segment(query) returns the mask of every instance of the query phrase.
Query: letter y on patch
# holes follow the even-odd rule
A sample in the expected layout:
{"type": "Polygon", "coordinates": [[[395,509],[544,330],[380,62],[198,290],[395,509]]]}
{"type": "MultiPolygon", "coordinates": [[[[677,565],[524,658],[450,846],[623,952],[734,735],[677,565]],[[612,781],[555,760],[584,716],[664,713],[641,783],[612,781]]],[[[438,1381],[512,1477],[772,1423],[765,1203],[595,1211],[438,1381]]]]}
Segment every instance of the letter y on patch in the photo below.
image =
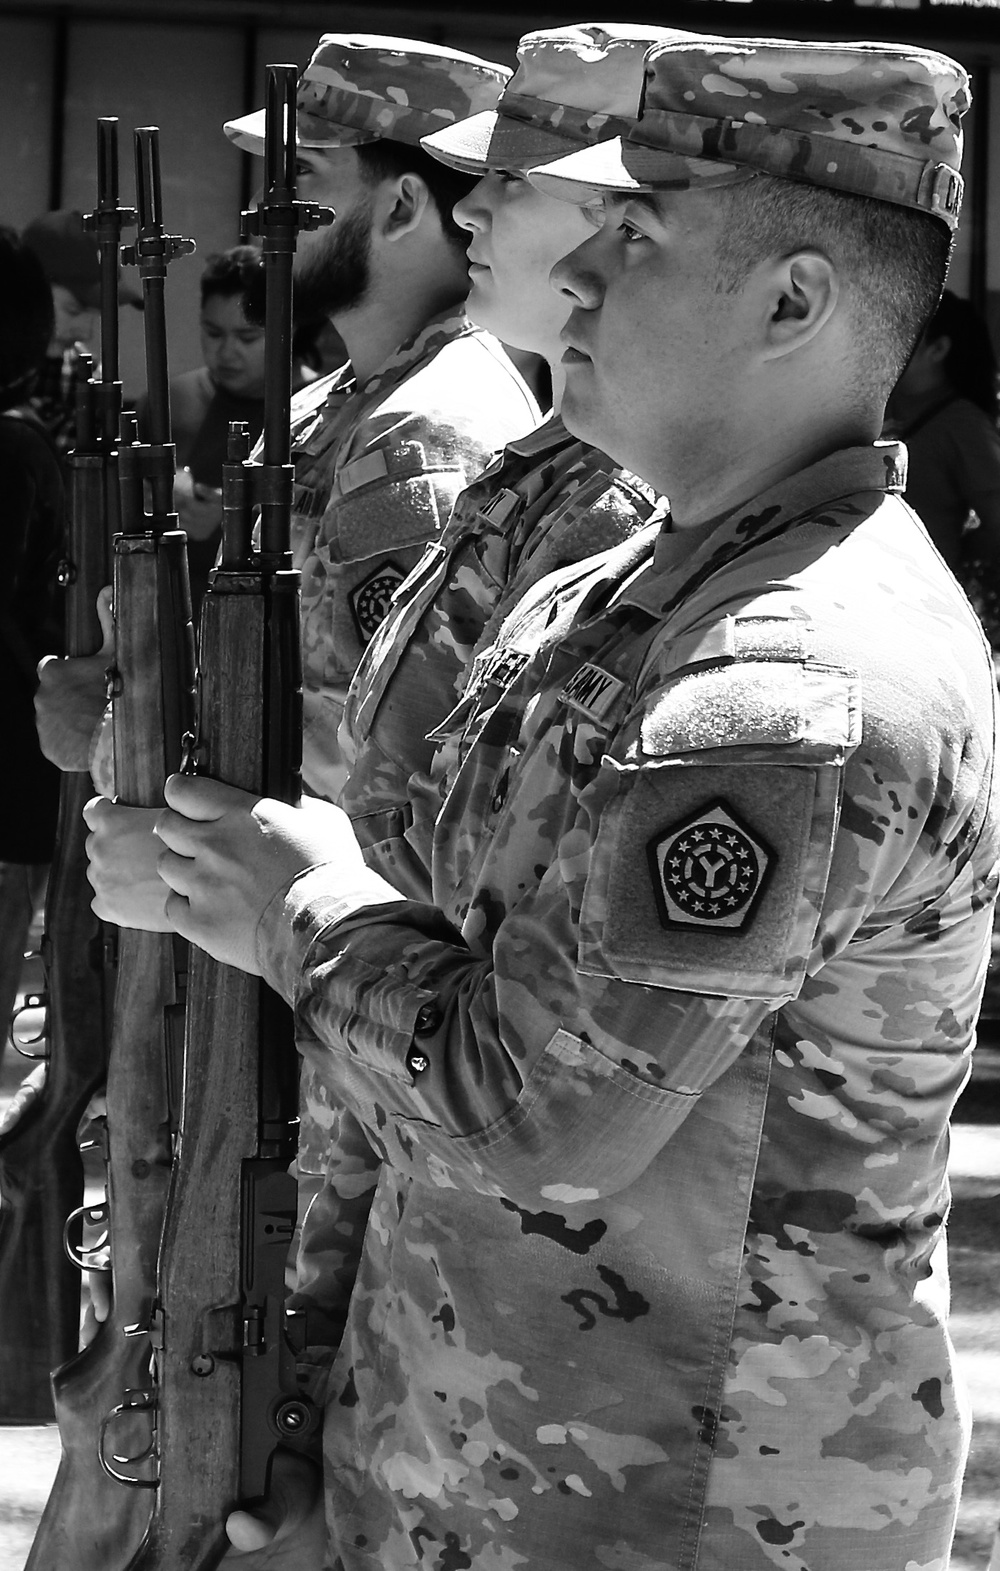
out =
{"type": "Polygon", "coordinates": [[[646,847],[660,922],[667,929],[711,928],[723,932],[742,932],[750,924],[777,856],[758,833],[740,819],[726,802],[720,799],[701,808],[677,824],[654,836],[646,847]]]}

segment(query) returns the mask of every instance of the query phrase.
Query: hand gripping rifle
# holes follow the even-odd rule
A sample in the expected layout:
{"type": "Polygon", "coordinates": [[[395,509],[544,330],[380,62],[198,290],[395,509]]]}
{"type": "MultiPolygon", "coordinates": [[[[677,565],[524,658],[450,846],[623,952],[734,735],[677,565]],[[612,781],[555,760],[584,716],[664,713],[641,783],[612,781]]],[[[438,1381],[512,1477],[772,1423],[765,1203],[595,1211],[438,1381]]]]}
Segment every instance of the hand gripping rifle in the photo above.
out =
{"type": "MultiPolygon", "coordinates": [[[[172,1157],[171,1062],[181,1060],[185,950],[169,935],[121,929],[107,1084],[107,1215],[113,1286],[111,1312],[88,1347],[53,1376],[63,1449],[61,1467],[27,1563],[34,1571],[119,1571],[140,1544],[149,1517],[150,1493],[122,1488],[121,1481],[142,1473],[146,1427],[135,1392],[148,1388],[156,1260],[172,1157]]],[[[115,662],[110,673],[117,799],[132,806],[160,807],[164,778],[179,766],[182,738],[193,722],[194,654],[184,534],[172,509],[175,452],[170,435],[163,284],[169,260],[194,249],[192,242],[165,234],[162,222],[157,130],[136,131],[137,243],[121,252],[124,260],[138,263],[142,283],[151,441],[136,442],[134,417],[124,416],[117,455],[121,526],[114,539],[115,662]]]]}
{"type": "MultiPolygon", "coordinates": [[[[62,776],[54,854],[48,884],[42,947],[45,975],[44,1005],[45,1077],[38,1093],[0,1140],[0,1422],[43,1422],[53,1418],[50,1372],[76,1353],[79,1338],[80,1274],[72,1255],[79,1254],[84,1179],[76,1132],[89,1100],[104,1082],[107,1054],[107,1004],[102,929],[91,911],[82,807],[94,791],[87,771],[62,776]]],[[[103,641],[95,607],[98,592],[110,579],[110,541],[118,510],[113,462],[121,403],[117,333],[118,252],[122,229],[136,217],[118,201],[117,121],[98,120],[98,198],[96,211],[84,221],[98,242],[102,299],[102,350],[100,379],[93,378],[90,357],[80,354],[75,370],[76,445],[68,458],[70,471],[68,549],[58,574],[65,593],[66,655],[91,656],[103,641]]]]}
{"type": "MultiPolygon", "coordinates": [[[[191,949],[181,1126],[159,1262],[152,1420],[158,1479],[151,1529],[129,1571],[201,1571],[216,1566],[227,1547],[224,1518],[234,1506],[266,1495],[274,1449],[302,1439],[316,1427],[315,1412],[296,1390],[293,1317],[284,1310],[284,1272],[296,1216],[296,1183],[288,1172],[297,1136],[297,1062],[290,1013],[263,982],[191,949]]],[[[262,463],[250,464],[246,426],[232,425],[224,477],[222,556],[202,608],[199,729],[189,749],[194,766],[241,788],[298,801],[301,740],[298,575],[290,563],[291,274],[297,230],[329,221],[329,212],[294,200],[296,70],[290,66],[270,66],[267,87],[265,195],[251,222],[262,238],[266,283],[265,414],[262,463]],[[260,504],[260,549],[251,545],[251,504],[260,504]]]]}

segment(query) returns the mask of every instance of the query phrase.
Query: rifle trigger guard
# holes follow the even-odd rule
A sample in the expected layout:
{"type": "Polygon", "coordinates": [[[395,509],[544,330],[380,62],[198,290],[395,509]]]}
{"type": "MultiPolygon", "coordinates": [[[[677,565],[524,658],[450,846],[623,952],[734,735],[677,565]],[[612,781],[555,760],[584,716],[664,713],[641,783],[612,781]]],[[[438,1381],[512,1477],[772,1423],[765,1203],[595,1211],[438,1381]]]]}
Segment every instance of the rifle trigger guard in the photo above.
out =
{"type": "Polygon", "coordinates": [[[110,1215],[110,1205],[106,1200],[95,1206],[82,1205],[76,1208],[67,1216],[63,1229],[63,1247],[68,1260],[80,1271],[87,1271],[106,1268],[90,1258],[100,1253],[107,1247],[109,1237],[106,1226],[110,1215]],[[78,1218],[91,1226],[104,1226],[105,1230],[93,1245],[81,1246],[77,1251],[70,1241],[70,1231],[78,1218]]]}
{"type": "Polygon", "coordinates": [[[46,1061],[50,1055],[47,1048],[40,1052],[31,1052],[26,1050],[40,1042],[45,1042],[47,1037],[44,1022],[36,1034],[30,1037],[20,1038],[15,1034],[17,1022],[23,1013],[36,1009],[47,1011],[49,1001],[47,992],[25,994],[24,1002],[11,1015],[8,1030],[8,1039],[18,1054],[32,1062],[46,1061]]]}
{"type": "Polygon", "coordinates": [[[157,1447],[155,1415],[158,1404],[155,1393],[150,1390],[126,1390],[122,1402],[114,1407],[102,1420],[98,1440],[98,1459],[105,1474],[116,1482],[131,1488],[154,1489],[159,1488],[159,1479],[140,1479],[121,1472],[113,1465],[137,1467],[156,1455],[157,1447]],[[137,1412],[148,1412],[153,1415],[150,1440],[145,1449],[135,1456],[112,1454],[110,1462],[104,1449],[108,1430],[117,1417],[137,1412]]]}

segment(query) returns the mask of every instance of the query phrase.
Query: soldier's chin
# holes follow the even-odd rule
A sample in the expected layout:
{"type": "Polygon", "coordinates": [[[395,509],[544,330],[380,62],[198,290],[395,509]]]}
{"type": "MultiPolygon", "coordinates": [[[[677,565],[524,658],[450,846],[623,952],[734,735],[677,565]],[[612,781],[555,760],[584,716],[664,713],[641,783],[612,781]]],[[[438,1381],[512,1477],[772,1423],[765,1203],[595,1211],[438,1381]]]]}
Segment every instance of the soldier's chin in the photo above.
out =
{"type": "Polygon", "coordinates": [[[580,439],[604,451],[611,451],[600,441],[601,431],[600,410],[593,395],[592,362],[575,363],[566,378],[560,409],[561,418],[569,431],[580,439]]]}
{"type": "Polygon", "coordinates": [[[470,319],[478,326],[504,339],[505,335],[498,320],[496,293],[490,270],[484,267],[471,267],[470,272],[471,288],[466,300],[466,312],[470,319]]]}

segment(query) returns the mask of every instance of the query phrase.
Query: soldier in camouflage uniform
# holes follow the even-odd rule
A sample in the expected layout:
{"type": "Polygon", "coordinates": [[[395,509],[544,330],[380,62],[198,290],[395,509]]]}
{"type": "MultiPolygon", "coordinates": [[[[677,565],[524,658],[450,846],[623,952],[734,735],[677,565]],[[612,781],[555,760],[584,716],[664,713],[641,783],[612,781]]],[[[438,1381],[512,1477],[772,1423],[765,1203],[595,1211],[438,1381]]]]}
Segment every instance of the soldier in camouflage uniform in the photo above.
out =
{"type": "MultiPolygon", "coordinates": [[[[653,494],[598,450],[569,435],[555,412],[537,430],[515,441],[459,498],[450,523],[397,596],[397,603],[368,647],[347,697],[340,747],[350,772],[338,801],[350,815],[369,864],[412,899],[430,899],[430,839],[444,770],[429,772],[435,750],[431,734],[461,696],[465,673],[476,649],[525,590],[548,572],[629,537],[644,525],[653,511],[653,494]]],[[[455,219],[472,231],[470,316],[505,341],[548,358],[557,399],[562,386],[560,329],[568,312],[547,283],[552,264],[585,237],[588,225],[578,210],[538,194],[523,175],[528,166],[622,129],[637,102],[645,52],[651,42],[681,35],[652,27],[584,25],[529,33],[518,45],[518,69],[493,109],[423,140],[434,155],[484,177],[455,210],[455,219]]],[[[331,1155],[331,1112],[324,1091],[304,1072],[298,1161],[301,1206],[313,1203],[299,1242],[299,1288],[315,1329],[329,1328],[326,1299],[340,1300],[340,1251],[328,1247],[329,1229],[342,1223],[339,1192],[315,1193],[331,1155]]],[[[359,1174],[368,1173],[362,1205],[373,1196],[381,1160],[358,1128],[350,1129],[359,1174]]],[[[340,1139],[348,1137],[347,1115],[337,1113],[340,1139]]],[[[325,1330],[335,1349],[340,1327],[325,1330]]]]}
{"type": "Polygon", "coordinates": [[[876,440],[885,397],[935,300],[957,214],[965,73],[946,57],[908,47],[707,40],[651,50],[636,131],[541,169],[535,180],[602,203],[595,233],[553,273],[576,303],[568,322],[566,419],[671,497],[672,515],[653,541],[637,538],[539,583],[506,621],[450,719],[460,765],[433,837],[433,904],[408,901],[366,866],[345,814],[319,803],[298,811],[205,780],[172,779],[159,831],[175,929],[222,959],[263,975],[293,1004],[303,1057],[383,1157],[374,1203],[362,1210],[350,1143],[332,1149],[331,1176],[341,1195],[342,1340],[326,1391],[327,1568],[499,1571],[946,1571],[968,1432],[946,1329],[947,1118],[966,1075],[986,961],[1000,837],[993,779],[995,689],[989,654],[972,612],[902,496],[905,452],[876,440]],[[719,409],[730,444],[692,446],[719,409]]]}
{"type": "MultiPolygon", "coordinates": [[[[299,194],[336,207],[334,226],[299,238],[296,261],[297,302],[313,285],[317,257],[332,256],[351,268],[356,246],[369,246],[367,287],[357,299],[341,274],[334,296],[316,295],[316,308],[327,309],[352,355],[349,364],[295,396],[291,434],[295,469],[292,534],[295,565],[302,570],[302,638],[304,686],[304,780],[314,793],[336,798],[344,777],[336,737],[345,693],[365,646],[386,613],[391,595],[447,521],[458,494],[506,441],[535,426],[541,411],[497,341],[470,323],[463,306],[468,283],[463,247],[430,201],[420,222],[441,232],[428,240],[413,226],[418,258],[406,275],[385,271],[401,250],[398,223],[391,243],[380,248],[379,192],[358,175],[359,151],[381,144],[408,150],[408,166],[421,170],[420,138],[492,105],[510,73],[500,65],[415,40],[329,34],[323,36],[301,78],[298,94],[299,194]],[[364,235],[365,204],[373,199],[375,222],[364,235]],[[392,337],[395,322],[404,322],[400,337],[392,337]]],[[[229,137],[246,150],[263,151],[263,110],[226,125],[229,137]]],[[[398,200],[395,181],[382,181],[386,192],[398,200]]],[[[468,188],[458,182],[447,206],[468,188]]]]}
{"type": "Polygon", "coordinates": [[[518,43],[518,69],[493,108],[424,138],[423,145],[443,162],[483,177],[455,209],[455,220],[472,232],[470,316],[502,340],[546,357],[552,367],[556,409],[540,428],[516,440],[460,497],[447,529],[419,566],[364,655],[347,700],[340,747],[351,770],[338,802],[349,812],[370,864],[413,899],[430,897],[430,833],[439,803],[438,780],[427,773],[435,748],[428,736],[457,702],[475,649],[533,582],[558,567],[574,562],[633,534],[652,515],[652,492],[619,470],[605,454],[569,435],[557,413],[562,381],[560,330],[568,310],[547,284],[550,267],[589,232],[582,213],[536,192],[526,181],[526,168],[621,131],[636,106],[645,53],[651,43],[684,35],[666,29],[613,24],[572,26],[530,33],[518,43]]]}
{"type": "MultiPolygon", "coordinates": [[[[336,209],[333,226],[299,236],[295,261],[296,309],[303,315],[329,313],[350,352],[349,363],[296,395],[292,403],[293,555],[302,574],[303,780],[311,793],[336,799],[345,776],[337,740],[346,690],[363,651],[388,609],[391,595],[447,521],[457,496],[507,441],[533,428],[542,416],[532,394],[496,339],[470,322],[463,307],[469,284],[464,237],[449,217],[451,206],[473,183],[460,177],[428,189],[441,172],[419,146],[421,137],[492,105],[510,73],[506,67],[424,42],[371,35],[326,34],[321,39],[297,87],[298,194],[336,209]]],[[[113,792],[109,726],[90,752],[78,740],[82,671],[92,670],[94,723],[102,711],[104,656],[85,662],[49,664],[39,698],[47,756],[64,769],[90,768],[99,790],[113,792]]],[[[263,109],[225,125],[229,138],[246,151],[264,153],[263,109]]],[[[135,818],[135,855],[142,855],[142,818],[135,818]]]]}

